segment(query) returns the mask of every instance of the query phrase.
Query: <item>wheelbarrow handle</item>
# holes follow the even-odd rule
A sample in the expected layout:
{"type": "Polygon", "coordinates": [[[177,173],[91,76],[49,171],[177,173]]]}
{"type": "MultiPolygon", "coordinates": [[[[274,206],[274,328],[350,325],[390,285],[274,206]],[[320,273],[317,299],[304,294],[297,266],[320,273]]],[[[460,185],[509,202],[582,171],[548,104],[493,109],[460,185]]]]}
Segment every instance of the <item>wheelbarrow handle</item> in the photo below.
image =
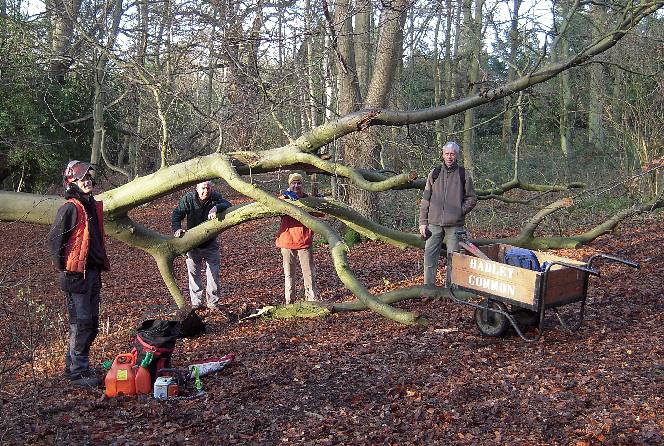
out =
{"type": "MultiPolygon", "coordinates": [[[[549,262],[546,267],[544,273],[548,273],[550,269],[553,265],[559,265],[570,268],[576,269],[587,273],[591,275],[598,276],[600,275],[599,271],[590,267],[591,266],[585,267],[576,265],[568,263],[557,261],[549,262]]],[[[590,263],[587,264],[590,265],[590,263]]]]}
{"type": "Polygon", "coordinates": [[[624,264],[631,267],[636,269],[640,269],[640,264],[636,262],[618,257],[613,255],[599,253],[601,254],[596,254],[590,257],[589,262],[588,260],[588,265],[591,265],[593,261],[597,258],[604,258],[608,260],[624,264]]]}

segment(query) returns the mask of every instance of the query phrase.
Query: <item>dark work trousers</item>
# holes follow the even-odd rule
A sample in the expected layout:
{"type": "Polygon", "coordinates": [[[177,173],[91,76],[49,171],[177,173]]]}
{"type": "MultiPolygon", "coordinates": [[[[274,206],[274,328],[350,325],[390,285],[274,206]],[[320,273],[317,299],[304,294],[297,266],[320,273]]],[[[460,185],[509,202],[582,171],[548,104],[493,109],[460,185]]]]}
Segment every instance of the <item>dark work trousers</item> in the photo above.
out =
{"type": "Polygon", "coordinates": [[[69,344],[69,350],[66,356],[66,366],[71,378],[75,379],[89,370],[89,353],[90,347],[97,335],[99,324],[100,293],[101,285],[101,270],[97,267],[88,266],[84,275],[75,273],[65,273],[66,277],[72,277],[64,280],[69,282],[69,291],[65,290],[68,308],[70,329],[69,344]]]}

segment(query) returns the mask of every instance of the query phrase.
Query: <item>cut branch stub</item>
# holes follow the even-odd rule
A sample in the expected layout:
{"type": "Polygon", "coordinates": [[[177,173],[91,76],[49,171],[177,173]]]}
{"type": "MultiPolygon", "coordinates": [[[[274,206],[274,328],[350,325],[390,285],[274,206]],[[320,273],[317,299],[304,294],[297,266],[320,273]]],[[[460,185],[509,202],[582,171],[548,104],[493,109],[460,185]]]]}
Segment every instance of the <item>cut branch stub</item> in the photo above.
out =
{"type": "Polygon", "coordinates": [[[366,110],[366,109],[362,111],[363,115],[359,121],[357,125],[358,130],[362,131],[368,129],[372,124],[372,120],[381,113],[381,110],[376,109],[372,109],[366,110]]]}

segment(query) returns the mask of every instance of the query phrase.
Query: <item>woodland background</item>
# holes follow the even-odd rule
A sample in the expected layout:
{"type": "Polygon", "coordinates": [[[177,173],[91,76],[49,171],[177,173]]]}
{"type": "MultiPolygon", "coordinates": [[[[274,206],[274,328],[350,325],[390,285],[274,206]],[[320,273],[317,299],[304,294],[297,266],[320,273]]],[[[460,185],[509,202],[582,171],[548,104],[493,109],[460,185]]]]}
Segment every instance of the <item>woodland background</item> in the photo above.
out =
{"type": "MultiPolygon", "coordinates": [[[[38,2],[0,1],[0,178],[4,189],[44,193],[57,181],[68,159],[86,159],[128,179],[213,151],[259,150],[279,146],[322,123],[367,106],[411,110],[444,105],[463,97],[490,89],[583,50],[594,39],[601,38],[630,6],[608,2],[545,2],[452,0],[380,3],[366,1],[313,4],[309,2],[169,1],[106,2],[79,0],[38,2]]],[[[662,14],[650,14],[615,47],[545,83],[515,95],[431,123],[380,130],[375,148],[343,151],[336,140],[321,149],[331,159],[356,167],[425,172],[438,162],[440,146],[450,138],[462,142],[465,166],[474,173],[478,188],[487,188],[511,178],[515,153],[515,135],[520,134],[521,175],[526,181],[559,184],[625,178],[650,170],[644,181],[623,182],[609,204],[620,207],[642,191],[651,196],[659,191],[651,168],[662,155],[663,75],[662,14]]],[[[384,218],[413,225],[413,215],[396,212],[400,207],[390,195],[379,206],[384,218]]],[[[351,186],[333,184],[330,194],[345,196],[351,186]]],[[[583,204],[591,207],[597,199],[589,197],[583,204]]]]}

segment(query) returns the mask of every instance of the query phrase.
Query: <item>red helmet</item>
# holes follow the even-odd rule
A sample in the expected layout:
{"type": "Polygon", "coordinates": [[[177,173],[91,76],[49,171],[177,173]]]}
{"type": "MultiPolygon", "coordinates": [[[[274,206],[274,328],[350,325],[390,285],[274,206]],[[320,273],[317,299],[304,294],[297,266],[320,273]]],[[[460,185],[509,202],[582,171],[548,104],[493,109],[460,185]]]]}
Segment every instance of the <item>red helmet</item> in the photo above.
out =
{"type": "Polygon", "coordinates": [[[73,160],[68,163],[63,173],[63,183],[66,188],[69,183],[77,180],[81,180],[89,171],[94,170],[94,167],[89,163],[76,160],[73,160]]]}

